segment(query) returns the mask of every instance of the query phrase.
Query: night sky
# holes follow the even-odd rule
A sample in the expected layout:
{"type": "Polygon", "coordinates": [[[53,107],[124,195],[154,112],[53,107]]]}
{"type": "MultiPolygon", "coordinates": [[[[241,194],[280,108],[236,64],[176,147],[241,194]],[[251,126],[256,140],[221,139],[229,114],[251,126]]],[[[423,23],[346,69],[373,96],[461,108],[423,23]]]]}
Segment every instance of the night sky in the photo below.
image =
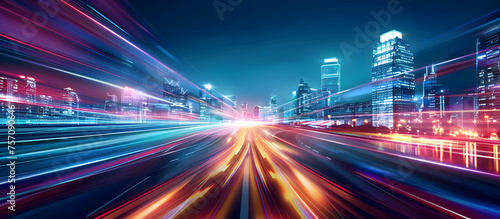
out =
{"type": "MultiPolygon", "coordinates": [[[[195,0],[191,1],[171,0],[167,1],[139,0],[130,0],[131,4],[144,19],[169,43],[192,64],[196,71],[184,73],[195,83],[210,83],[223,94],[236,94],[239,102],[246,100],[252,105],[268,105],[270,95],[277,95],[279,102],[283,103],[291,99],[291,92],[296,90],[301,77],[314,88],[320,88],[320,68],[324,58],[338,57],[342,66],[342,90],[370,82],[371,78],[372,46],[379,41],[379,37],[369,37],[370,45],[360,49],[360,54],[352,54],[350,63],[342,53],[339,45],[344,42],[354,46],[355,26],[364,30],[367,23],[375,20],[370,13],[388,9],[388,1],[327,1],[323,0],[297,1],[293,0],[285,1],[244,0],[231,11],[225,11],[223,22],[218,15],[212,1],[195,0]]],[[[498,2],[489,0],[461,1],[443,1],[401,0],[402,13],[393,14],[388,25],[381,28],[380,34],[395,28],[403,33],[403,38],[409,39],[415,58],[415,68],[475,52],[475,35],[499,23],[475,30],[468,31],[489,20],[487,18],[477,19],[500,8],[498,2]],[[463,25],[474,20],[470,25],[463,25]]],[[[449,87],[452,93],[468,93],[475,84],[474,60],[472,55],[469,61],[461,64],[460,71],[451,70],[448,75],[440,78],[440,82],[449,87]]],[[[370,93],[366,89],[358,99],[367,99],[370,93]]],[[[417,95],[421,94],[421,85],[417,83],[417,95]]],[[[421,77],[424,71],[417,71],[417,77],[421,77]]],[[[489,16],[498,18],[498,12],[489,16]]],[[[219,1],[227,4],[226,0],[219,1]]]]}

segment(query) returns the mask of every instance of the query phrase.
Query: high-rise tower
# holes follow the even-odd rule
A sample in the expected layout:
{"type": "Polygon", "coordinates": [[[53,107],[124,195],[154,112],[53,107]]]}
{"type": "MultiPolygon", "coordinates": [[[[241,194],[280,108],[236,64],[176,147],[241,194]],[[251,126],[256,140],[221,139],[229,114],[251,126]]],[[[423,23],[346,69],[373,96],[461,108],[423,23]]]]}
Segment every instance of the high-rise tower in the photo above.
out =
{"type": "Polygon", "coordinates": [[[398,126],[399,122],[404,122],[406,125],[406,120],[411,120],[412,114],[415,110],[415,105],[412,101],[415,95],[415,75],[413,71],[414,57],[410,50],[410,45],[408,41],[402,38],[401,32],[393,30],[380,36],[380,42],[373,48],[372,83],[373,119],[374,126],[386,126],[392,129],[398,126]]]}
{"type": "Polygon", "coordinates": [[[341,66],[339,63],[337,58],[329,58],[324,60],[324,64],[321,67],[321,90],[324,91],[329,91],[331,96],[332,94],[333,96],[329,98],[328,105],[332,105],[340,101],[340,99],[338,95],[333,95],[340,91],[340,80],[341,66]]]}

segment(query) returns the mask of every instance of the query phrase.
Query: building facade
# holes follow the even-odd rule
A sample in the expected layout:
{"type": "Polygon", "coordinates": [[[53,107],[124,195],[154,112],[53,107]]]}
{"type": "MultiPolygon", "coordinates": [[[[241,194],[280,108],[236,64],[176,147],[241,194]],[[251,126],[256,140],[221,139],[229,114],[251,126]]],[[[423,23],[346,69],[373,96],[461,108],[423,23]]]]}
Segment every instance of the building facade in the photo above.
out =
{"type": "Polygon", "coordinates": [[[334,95],[341,91],[340,90],[341,82],[340,84],[341,70],[341,66],[339,63],[337,58],[329,58],[324,60],[324,64],[321,67],[321,91],[329,92],[331,96],[328,100],[328,105],[330,106],[340,101],[340,95],[334,95]]]}
{"type": "Polygon", "coordinates": [[[477,89],[478,96],[477,101],[477,109],[478,107],[477,120],[478,126],[483,128],[478,131],[483,132],[487,131],[492,132],[500,131],[497,124],[500,124],[500,50],[499,45],[500,27],[498,27],[485,33],[477,39],[476,52],[477,89]]]}
{"type": "Polygon", "coordinates": [[[111,92],[107,92],[104,106],[104,110],[111,113],[117,113],[118,111],[118,96],[111,92]]]}
{"type": "Polygon", "coordinates": [[[402,38],[402,33],[395,30],[392,30],[380,36],[380,42],[373,48],[372,82],[373,122],[374,126],[384,126],[393,129],[397,126],[399,121],[412,119],[412,115],[416,107],[414,102],[412,101],[415,95],[415,73],[413,72],[414,58],[413,54],[410,49],[410,45],[407,40],[402,38]]]}
{"type": "Polygon", "coordinates": [[[364,101],[366,102],[347,103],[339,104],[325,111],[326,117],[325,115],[325,120],[329,120],[333,125],[349,125],[354,126],[367,125],[372,123],[372,101],[364,101]]]}
{"type": "Polygon", "coordinates": [[[423,93],[422,102],[423,106],[422,110],[423,114],[422,117],[425,121],[425,119],[431,119],[437,115],[439,111],[439,95],[438,95],[441,86],[438,82],[436,70],[433,64],[430,69],[426,67],[426,71],[424,75],[423,88],[423,93]]]}

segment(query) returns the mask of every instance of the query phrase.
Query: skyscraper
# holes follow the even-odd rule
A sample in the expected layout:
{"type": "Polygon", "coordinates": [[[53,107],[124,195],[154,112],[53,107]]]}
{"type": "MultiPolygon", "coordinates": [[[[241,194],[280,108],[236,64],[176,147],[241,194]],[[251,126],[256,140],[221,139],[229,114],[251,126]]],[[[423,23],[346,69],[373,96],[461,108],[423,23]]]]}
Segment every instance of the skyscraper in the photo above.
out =
{"type": "Polygon", "coordinates": [[[279,117],[278,116],[278,104],[276,95],[273,95],[271,98],[270,102],[271,112],[271,116],[275,118],[279,117]]]}
{"type": "Polygon", "coordinates": [[[393,30],[380,36],[380,42],[374,47],[373,54],[372,79],[373,122],[375,126],[386,126],[392,129],[398,126],[398,122],[405,120],[411,120],[411,113],[415,111],[415,105],[412,101],[415,95],[415,75],[413,71],[414,57],[410,50],[410,45],[408,41],[402,38],[401,32],[393,30]]]}
{"type": "Polygon", "coordinates": [[[467,95],[465,96],[458,96],[450,97],[450,119],[452,123],[459,127],[470,130],[474,128],[474,107],[475,97],[472,95],[467,95]]]}
{"type": "Polygon", "coordinates": [[[171,116],[182,117],[182,115],[189,113],[188,98],[187,99],[188,90],[180,86],[180,81],[171,80],[165,77],[164,76],[163,86],[164,90],[163,95],[166,101],[168,101],[170,114],[171,116]]]}
{"type": "Polygon", "coordinates": [[[254,106],[254,112],[253,116],[254,114],[253,119],[255,120],[259,120],[259,116],[260,106],[256,106],[255,108],[254,106]]]}
{"type": "Polygon", "coordinates": [[[500,94],[500,49],[499,47],[500,27],[498,27],[481,35],[477,40],[476,64],[477,72],[477,79],[478,86],[477,90],[478,96],[478,116],[477,120],[479,125],[482,127],[489,127],[481,129],[480,131],[491,131],[489,132],[497,131],[498,127],[496,125],[500,120],[500,94]]]}
{"type": "Polygon", "coordinates": [[[237,104],[237,100],[236,95],[225,95],[222,100],[223,102],[222,109],[223,107],[223,112],[231,117],[230,119],[235,119],[238,115],[237,109],[238,105],[237,104]]]}
{"type": "Polygon", "coordinates": [[[9,102],[13,100],[15,96],[18,96],[18,80],[10,78],[2,77],[0,77],[0,100],[3,101],[7,101],[9,102]]]}
{"type": "Polygon", "coordinates": [[[423,96],[422,100],[423,104],[423,119],[434,118],[438,113],[440,105],[439,104],[439,98],[438,94],[440,89],[440,84],[438,84],[437,76],[434,64],[429,72],[429,68],[426,68],[426,73],[424,74],[423,89],[423,96]]]}
{"type": "Polygon", "coordinates": [[[20,76],[21,80],[20,79],[18,89],[21,99],[22,103],[18,110],[26,121],[28,123],[32,122],[31,119],[34,118],[34,112],[35,114],[38,110],[36,107],[36,80],[32,77],[20,76]]]}
{"type": "Polygon", "coordinates": [[[41,106],[39,109],[39,116],[42,118],[51,118],[55,116],[55,110],[53,106],[52,108],[53,102],[53,101],[51,96],[44,95],[40,95],[40,102],[41,106]]]}
{"type": "Polygon", "coordinates": [[[247,120],[249,119],[248,106],[247,102],[245,101],[243,101],[241,105],[241,116],[243,120],[247,120]]]}
{"type": "Polygon", "coordinates": [[[10,78],[2,77],[0,77],[0,114],[1,112],[4,116],[6,112],[9,107],[9,103],[15,99],[18,94],[18,80],[10,78]]]}
{"type": "Polygon", "coordinates": [[[117,113],[118,109],[117,100],[118,100],[117,95],[111,92],[107,92],[107,95],[105,101],[104,110],[109,112],[116,113],[117,113]]]}
{"type": "MultiPolygon", "coordinates": [[[[339,63],[337,58],[329,58],[324,60],[324,64],[321,67],[321,91],[329,91],[331,95],[338,93],[340,90],[340,80],[341,66],[339,63]]],[[[339,96],[334,96],[329,98],[328,105],[332,105],[340,100],[339,96]]]]}
{"type": "Polygon", "coordinates": [[[211,91],[212,87],[210,84],[205,84],[203,90],[200,90],[200,117],[202,120],[206,120],[211,121],[211,114],[210,109],[212,106],[214,101],[211,95],[211,91]]]}
{"type": "Polygon", "coordinates": [[[64,88],[64,92],[61,94],[63,101],[63,106],[64,112],[63,110],[63,115],[67,116],[71,121],[77,123],[75,124],[79,124],[79,108],[80,100],[78,95],[72,88],[68,87],[69,88],[64,88]]]}
{"type": "Polygon", "coordinates": [[[141,106],[142,96],[139,91],[134,90],[136,89],[126,87],[122,92],[121,99],[121,110],[124,116],[130,121],[140,122],[141,112],[141,106]]]}
{"type": "Polygon", "coordinates": [[[308,103],[308,95],[311,91],[311,90],[308,84],[303,81],[305,80],[301,79],[299,85],[298,89],[296,93],[297,94],[296,101],[296,115],[298,116],[304,113],[310,112],[309,107],[310,107],[308,103]]]}

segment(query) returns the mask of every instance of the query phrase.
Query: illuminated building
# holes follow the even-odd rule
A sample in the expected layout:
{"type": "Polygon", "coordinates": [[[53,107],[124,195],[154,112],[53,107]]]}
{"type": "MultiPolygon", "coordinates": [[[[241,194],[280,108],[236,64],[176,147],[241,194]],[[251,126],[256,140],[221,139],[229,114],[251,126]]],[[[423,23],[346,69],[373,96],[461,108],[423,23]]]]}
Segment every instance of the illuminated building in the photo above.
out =
{"type": "Polygon", "coordinates": [[[16,98],[18,97],[18,80],[10,78],[2,77],[0,77],[0,104],[2,116],[6,114],[8,108],[8,104],[16,98]]]}
{"type": "Polygon", "coordinates": [[[279,117],[278,116],[278,105],[277,98],[274,94],[274,96],[272,96],[270,102],[271,112],[271,116],[275,118],[279,117]]]}
{"type": "Polygon", "coordinates": [[[40,102],[41,106],[39,110],[39,115],[43,118],[51,118],[55,116],[55,110],[53,106],[52,108],[53,102],[52,96],[40,95],[40,102]]]}
{"type": "Polygon", "coordinates": [[[259,120],[259,118],[260,106],[258,106],[254,108],[253,115],[254,115],[253,118],[255,120],[259,120]]]}
{"type": "Polygon", "coordinates": [[[423,119],[431,119],[437,116],[439,111],[439,97],[438,93],[440,90],[440,84],[438,83],[437,76],[434,65],[432,65],[430,72],[428,67],[424,75],[423,88],[423,99],[422,97],[423,107],[422,111],[423,113],[423,119]]]}
{"type": "MultiPolygon", "coordinates": [[[[324,114],[324,110],[325,110],[329,107],[328,102],[329,104],[329,100],[328,95],[329,97],[330,93],[329,91],[322,91],[314,89],[311,89],[312,92],[309,95],[311,108],[312,112],[310,118],[323,120],[324,114]]],[[[337,104],[340,102],[334,102],[337,104]]]]}
{"type": "Polygon", "coordinates": [[[286,104],[283,109],[283,117],[285,121],[290,121],[295,119],[296,113],[297,95],[296,96],[297,91],[293,91],[292,93],[292,97],[291,101],[286,104]]]}
{"type": "MultiPolygon", "coordinates": [[[[223,111],[228,115],[232,116],[234,118],[237,118],[238,115],[237,110],[237,100],[236,95],[226,95],[225,97],[224,95],[222,100],[224,103],[222,107],[223,107],[223,111]]],[[[232,118],[228,118],[231,119],[233,119],[232,118]]]]}
{"type": "Polygon", "coordinates": [[[14,98],[18,93],[18,80],[10,78],[2,77],[0,77],[0,100],[5,101],[12,101],[14,98]]]}
{"type": "Polygon", "coordinates": [[[296,115],[301,115],[301,114],[310,112],[310,107],[308,103],[308,95],[311,91],[311,90],[308,84],[303,81],[305,80],[301,79],[299,85],[298,89],[296,93],[296,107],[297,105],[296,111],[296,115]]]}
{"type": "Polygon", "coordinates": [[[188,90],[181,87],[179,81],[175,82],[174,80],[170,80],[164,77],[164,82],[163,84],[164,90],[163,94],[166,101],[168,101],[170,110],[170,114],[173,116],[177,116],[181,117],[186,114],[190,113],[191,109],[190,111],[187,101],[187,94],[188,90]]]}
{"type": "Polygon", "coordinates": [[[124,116],[127,120],[137,122],[141,122],[142,95],[139,93],[134,89],[126,87],[122,92],[121,99],[121,110],[124,116]]]}
{"type": "Polygon", "coordinates": [[[63,107],[62,105],[63,110],[62,114],[72,121],[73,122],[77,122],[75,123],[79,124],[79,108],[80,100],[78,95],[72,88],[68,87],[69,88],[65,88],[63,94],[62,92],[63,107]]]}
{"type": "Polygon", "coordinates": [[[294,117],[297,116],[297,109],[298,105],[296,104],[298,104],[297,99],[297,91],[293,91],[292,94],[292,104],[291,111],[289,113],[290,117],[294,117]]]}
{"type": "Polygon", "coordinates": [[[300,116],[301,119],[312,119],[314,120],[323,118],[323,110],[328,107],[328,97],[330,93],[329,91],[321,91],[317,89],[311,87],[301,79],[298,89],[293,95],[295,100],[296,106],[296,116],[300,116]]]}
{"type": "Polygon", "coordinates": [[[105,100],[104,109],[106,111],[115,113],[118,112],[118,108],[117,101],[118,103],[117,99],[118,99],[116,95],[111,92],[107,92],[107,95],[105,100]]]}
{"type": "Polygon", "coordinates": [[[450,119],[451,123],[464,129],[469,130],[474,130],[474,119],[475,101],[475,97],[472,95],[468,95],[466,96],[456,96],[450,97],[450,119]]]}
{"type": "Polygon", "coordinates": [[[286,106],[283,110],[283,115],[284,121],[288,121],[293,120],[294,114],[294,110],[292,106],[286,106]]]}
{"type": "Polygon", "coordinates": [[[415,111],[415,105],[412,101],[415,95],[415,75],[413,71],[413,55],[410,50],[410,45],[408,41],[402,38],[402,33],[395,30],[392,30],[380,36],[380,42],[373,49],[372,82],[373,120],[374,126],[384,126],[393,129],[397,121],[412,119],[411,113],[415,111]]]}
{"type": "Polygon", "coordinates": [[[221,114],[222,110],[223,103],[212,96],[211,91],[213,87],[209,84],[205,84],[203,90],[200,90],[200,118],[204,120],[207,120],[213,122],[222,120],[221,114]]]}
{"type": "Polygon", "coordinates": [[[265,121],[271,119],[272,115],[272,110],[270,106],[258,106],[258,115],[257,120],[260,120],[265,121]]]}
{"type": "Polygon", "coordinates": [[[204,86],[205,88],[205,89],[200,91],[200,105],[199,103],[200,109],[200,118],[204,120],[210,120],[210,113],[209,108],[211,101],[212,97],[210,95],[212,86],[208,84],[204,86]]]}
{"type": "Polygon", "coordinates": [[[24,101],[29,105],[33,105],[36,104],[36,80],[33,78],[32,77],[20,76],[21,80],[22,83],[20,84],[19,91],[23,96],[24,97],[24,101]]]}
{"type": "Polygon", "coordinates": [[[18,90],[21,102],[21,107],[19,107],[21,118],[25,118],[27,123],[32,123],[31,118],[32,120],[35,116],[37,111],[36,106],[36,81],[33,77],[21,76],[20,77],[18,89],[18,90]]]}
{"type": "Polygon", "coordinates": [[[245,101],[243,101],[241,105],[241,113],[242,119],[247,120],[249,119],[248,106],[247,102],[245,101]]]}
{"type": "Polygon", "coordinates": [[[450,115],[448,114],[450,103],[450,98],[449,94],[447,90],[441,89],[438,95],[438,108],[439,110],[438,117],[443,120],[440,121],[446,121],[448,120],[450,115]]]}
{"type": "MultiPolygon", "coordinates": [[[[331,93],[332,95],[337,93],[341,90],[340,89],[341,65],[339,63],[337,58],[329,58],[324,60],[324,64],[321,67],[321,91],[327,91],[331,93]]],[[[328,105],[330,106],[334,104],[340,100],[339,96],[334,96],[329,98],[328,105]]]]}
{"type": "Polygon", "coordinates": [[[500,26],[481,35],[477,40],[476,55],[477,87],[478,98],[477,103],[478,112],[477,117],[478,125],[482,127],[481,132],[485,132],[488,125],[491,132],[495,131],[499,131],[497,126],[500,122],[500,47],[499,49],[500,26]]]}
{"type": "Polygon", "coordinates": [[[372,122],[372,101],[364,101],[366,102],[348,103],[339,104],[324,111],[327,116],[325,116],[325,120],[331,121],[333,125],[341,125],[352,124],[358,126],[365,124],[365,120],[368,125],[372,122]],[[364,121],[362,122],[355,122],[357,121],[364,121]]]}

